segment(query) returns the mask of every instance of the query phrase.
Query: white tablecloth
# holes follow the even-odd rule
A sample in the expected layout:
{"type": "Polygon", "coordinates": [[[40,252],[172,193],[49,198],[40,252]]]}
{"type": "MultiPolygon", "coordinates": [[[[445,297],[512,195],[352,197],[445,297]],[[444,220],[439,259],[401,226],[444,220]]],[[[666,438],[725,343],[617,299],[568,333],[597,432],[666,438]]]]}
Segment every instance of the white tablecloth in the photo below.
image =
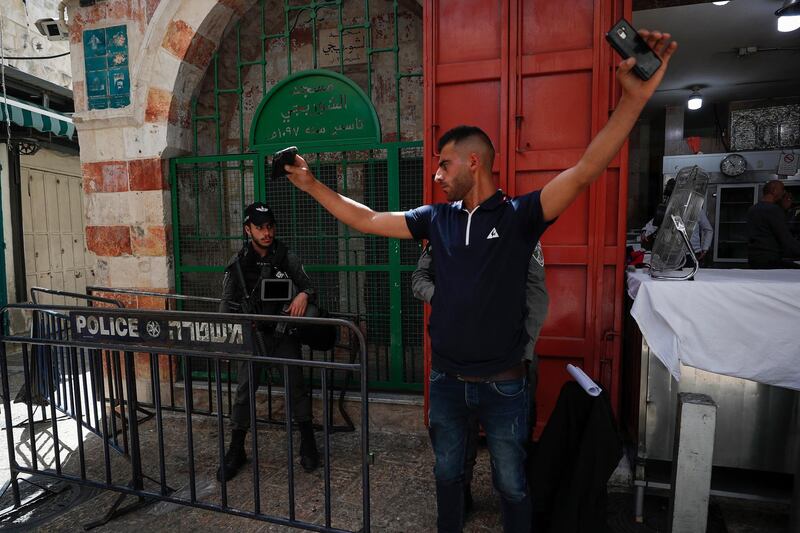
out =
{"type": "Polygon", "coordinates": [[[800,390],[800,270],[733,270],[700,269],[694,281],[664,281],[651,279],[647,272],[628,273],[628,292],[634,300],[631,312],[650,348],[676,379],[680,379],[680,363],[712,372],[800,390]]]}

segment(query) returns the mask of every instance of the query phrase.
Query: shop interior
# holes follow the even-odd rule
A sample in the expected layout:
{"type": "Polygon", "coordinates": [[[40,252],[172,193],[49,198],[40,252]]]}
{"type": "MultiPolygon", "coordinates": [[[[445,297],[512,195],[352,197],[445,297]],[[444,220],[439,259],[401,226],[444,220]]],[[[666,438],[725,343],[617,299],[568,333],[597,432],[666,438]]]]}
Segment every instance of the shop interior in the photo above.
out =
{"type": "MultiPolygon", "coordinates": [[[[783,155],[795,152],[795,162],[800,155],[800,30],[779,31],[779,24],[786,24],[774,13],[787,3],[782,0],[740,0],[694,3],[651,0],[634,2],[633,23],[636,28],[666,28],[679,43],[680,47],[661,86],[647,107],[631,137],[628,207],[628,243],[637,244],[639,233],[662,200],[663,184],[683,167],[697,165],[711,174],[704,208],[714,231],[714,238],[704,265],[719,268],[746,268],[746,246],[744,234],[744,216],[749,206],[758,201],[763,183],[777,177],[785,180],[786,189],[793,193],[794,202],[789,213],[790,220],[797,220],[800,197],[800,174],[778,176],[778,160],[783,155]]],[[[791,229],[797,237],[800,233],[800,224],[794,222],[791,229]]]]}
{"type": "MultiPolygon", "coordinates": [[[[765,182],[779,178],[795,199],[787,212],[791,232],[800,239],[800,176],[797,165],[800,153],[800,16],[794,16],[794,30],[775,13],[786,6],[798,9],[798,1],[768,0],[738,0],[711,2],[647,1],[634,2],[633,25],[638,28],[655,28],[669,31],[680,46],[660,87],[642,115],[630,138],[627,245],[639,247],[641,231],[663,201],[663,186],[683,168],[696,165],[709,176],[703,209],[714,231],[712,245],[701,267],[719,269],[717,277],[730,276],[728,291],[738,291],[736,276],[751,277],[759,271],[729,269],[747,269],[746,212],[760,199],[765,182]]],[[[708,372],[680,363],[680,382],[657,357],[631,316],[634,299],[629,271],[623,370],[625,396],[622,419],[635,448],[634,484],[640,496],[645,489],[670,487],[669,461],[674,460],[671,436],[675,428],[679,392],[706,394],[714,400],[717,411],[711,495],[744,495],[750,499],[789,502],[798,461],[796,392],[790,388],[732,376],[741,374],[708,372]]],[[[714,314],[744,318],[750,310],[741,308],[727,309],[721,291],[716,301],[706,302],[714,314]]],[[[676,314],[685,323],[702,302],[686,299],[676,314]]],[[[744,353],[742,360],[768,359],[776,355],[760,347],[744,353]]],[[[719,357],[732,360],[735,349],[724,349],[719,357]]],[[[700,290],[702,275],[686,283],[700,290]]],[[[762,271],[766,281],[776,272],[795,271],[762,271]]],[[[781,333],[770,333],[768,325],[761,340],[781,333]]],[[[659,286],[661,291],[677,286],[667,282],[659,286]]],[[[755,290],[754,299],[763,297],[765,290],[755,290]]],[[[726,334],[732,338],[737,333],[729,326],[726,334]]],[[[637,501],[637,517],[642,503],[637,501]]]]}

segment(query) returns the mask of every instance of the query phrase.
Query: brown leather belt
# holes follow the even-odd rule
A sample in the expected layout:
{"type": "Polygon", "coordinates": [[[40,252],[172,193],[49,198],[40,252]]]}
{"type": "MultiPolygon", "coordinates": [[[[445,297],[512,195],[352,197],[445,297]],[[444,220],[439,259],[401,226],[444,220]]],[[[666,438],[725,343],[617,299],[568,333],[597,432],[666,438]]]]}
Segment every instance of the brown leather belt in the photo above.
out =
{"type": "Polygon", "coordinates": [[[521,363],[513,367],[495,374],[488,376],[467,376],[459,374],[446,373],[450,376],[462,381],[470,383],[485,383],[514,380],[523,378],[526,374],[524,364],[521,363]]]}

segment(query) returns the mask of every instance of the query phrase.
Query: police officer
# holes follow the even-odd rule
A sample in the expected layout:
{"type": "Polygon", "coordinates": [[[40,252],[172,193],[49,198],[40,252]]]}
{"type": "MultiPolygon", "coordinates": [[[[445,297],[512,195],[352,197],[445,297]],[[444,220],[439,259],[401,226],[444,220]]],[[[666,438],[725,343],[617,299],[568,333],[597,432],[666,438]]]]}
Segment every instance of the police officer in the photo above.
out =
{"type": "MultiPolygon", "coordinates": [[[[255,202],[245,208],[244,228],[248,241],[226,266],[219,312],[245,312],[275,316],[283,312],[294,317],[303,316],[309,303],[313,303],[316,296],[311,280],[303,268],[300,258],[289,250],[285,243],[275,238],[276,222],[273,211],[265,203],[255,202]],[[260,300],[260,280],[265,279],[290,277],[298,291],[289,304],[260,300]]],[[[232,432],[231,441],[222,466],[218,469],[217,476],[220,481],[232,479],[246,461],[244,442],[250,423],[250,392],[258,389],[260,368],[254,367],[252,389],[248,362],[241,362],[238,367],[238,385],[231,418],[232,432]]],[[[289,383],[287,388],[292,400],[294,420],[299,426],[301,435],[300,464],[308,472],[315,470],[320,462],[312,425],[311,399],[299,366],[291,365],[289,369],[289,383]]],[[[264,355],[297,359],[301,357],[301,343],[294,334],[272,323],[260,323],[258,335],[264,355]]]]}

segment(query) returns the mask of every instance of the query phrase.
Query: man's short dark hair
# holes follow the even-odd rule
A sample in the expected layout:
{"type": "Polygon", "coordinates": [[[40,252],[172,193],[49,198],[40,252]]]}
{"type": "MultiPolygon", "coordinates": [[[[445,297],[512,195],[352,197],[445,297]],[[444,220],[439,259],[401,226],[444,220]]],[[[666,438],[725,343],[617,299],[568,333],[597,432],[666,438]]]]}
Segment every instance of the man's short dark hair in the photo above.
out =
{"type": "Polygon", "coordinates": [[[461,125],[453,128],[444,133],[440,138],[437,144],[437,151],[441,152],[446,145],[452,142],[456,145],[467,139],[476,138],[480,140],[489,150],[490,160],[488,163],[491,165],[494,161],[495,151],[491,140],[487,134],[480,128],[475,126],[461,125]]]}
{"type": "Polygon", "coordinates": [[[783,183],[778,180],[771,180],[764,185],[764,195],[777,195],[780,189],[784,187],[783,183]]]}

